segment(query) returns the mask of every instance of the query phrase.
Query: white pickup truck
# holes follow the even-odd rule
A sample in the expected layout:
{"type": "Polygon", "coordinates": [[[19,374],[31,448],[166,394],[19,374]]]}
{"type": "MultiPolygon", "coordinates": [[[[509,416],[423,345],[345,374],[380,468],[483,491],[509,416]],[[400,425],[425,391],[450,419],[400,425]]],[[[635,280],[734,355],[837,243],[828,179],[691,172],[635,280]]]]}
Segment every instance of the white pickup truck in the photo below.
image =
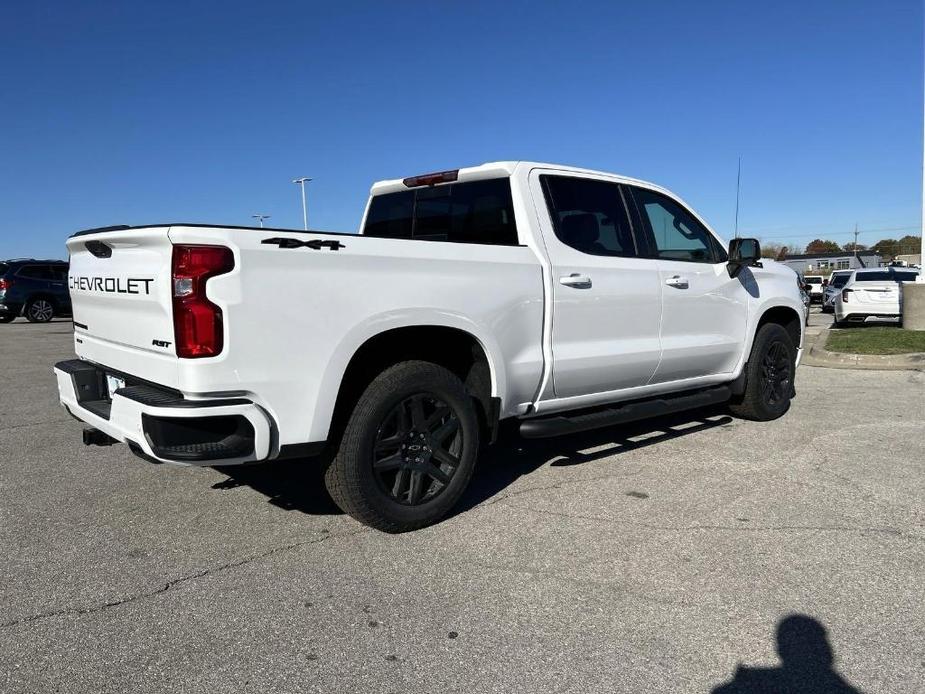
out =
{"type": "Polygon", "coordinates": [[[760,257],[757,240],[737,238],[728,246],[678,197],[655,185],[611,174],[541,163],[502,162],[374,184],[359,234],[179,224],[94,229],[75,234],[68,241],[76,355],[54,367],[62,405],[85,424],[85,444],[125,442],[134,453],[151,462],[216,466],[320,455],[331,496],[344,511],[375,528],[393,532],[415,529],[443,517],[457,501],[471,478],[480,446],[494,439],[501,420],[518,420],[521,435],[534,438],[564,434],[727,401],[739,416],[768,421],[788,411],[802,345],[805,312],[793,271],[760,257]]]}

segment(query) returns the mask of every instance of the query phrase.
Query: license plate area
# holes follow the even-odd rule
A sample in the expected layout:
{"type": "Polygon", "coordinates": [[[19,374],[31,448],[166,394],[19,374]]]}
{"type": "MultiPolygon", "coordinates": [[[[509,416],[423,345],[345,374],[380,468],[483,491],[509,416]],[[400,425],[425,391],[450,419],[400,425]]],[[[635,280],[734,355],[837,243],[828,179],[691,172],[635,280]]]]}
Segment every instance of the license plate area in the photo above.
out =
{"type": "Polygon", "coordinates": [[[108,399],[111,400],[115,392],[119,389],[125,387],[125,379],[106,373],[106,382],[108,399]]]}

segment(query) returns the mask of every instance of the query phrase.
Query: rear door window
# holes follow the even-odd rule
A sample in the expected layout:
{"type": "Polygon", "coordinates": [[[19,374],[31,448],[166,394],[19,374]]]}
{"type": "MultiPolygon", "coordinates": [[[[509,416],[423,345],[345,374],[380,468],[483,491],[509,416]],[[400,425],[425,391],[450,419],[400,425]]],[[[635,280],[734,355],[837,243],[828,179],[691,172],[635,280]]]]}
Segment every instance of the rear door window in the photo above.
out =
{"type": "Polygon", "coordinates": [[[17,276],[30,279],[47,280],[52,279],[51,271],[47,265],[24,265],[16,272],[17,276]]]}
{"type": "Polygon", "coordinates": [[[401,238],[421,240],[500,245],[519,245],[509,178],[502,178],[427,187],[376,196],[371,200],[363,235],[383,238],[401,238]]]}
{"type": "Polygon", "coordinates": [[[651,253],[660,259],[707,263],[725,262],[725,258],[719,243],[715,241],[709,231],[684,207],[669,197],[648,189],[632,186],[627,188],[631,190],[642,226],[642,230],[647,237],[651,249],[651,253]]]}
{"type": "Polygon", "coordinates": [[[565,244],[583,253],[591,255],[632,257],[637,255],[637,248],[619,184],[602,180],[563,176],[544,175],[540,178],[556,237],[565,244]]]}

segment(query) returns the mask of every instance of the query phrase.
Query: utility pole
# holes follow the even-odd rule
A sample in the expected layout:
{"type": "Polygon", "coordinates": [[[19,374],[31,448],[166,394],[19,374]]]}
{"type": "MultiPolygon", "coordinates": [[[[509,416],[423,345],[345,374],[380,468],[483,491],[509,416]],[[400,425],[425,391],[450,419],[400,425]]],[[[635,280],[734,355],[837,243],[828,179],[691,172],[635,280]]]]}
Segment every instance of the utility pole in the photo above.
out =
{"type": "Polygon", "coordinates": [[[251,218],[257,219],[259,223],[259,227],[261,228],[265,227],[263,223],[265,219],[269,219],[272,215],[260,214],[253,214],[251,218]]]}
{"type": "Polygon", "coordinates": [[[856,222],[854,232],[854,253],[856,260],[858,255],[858,246],[857,248],[858,240],[858,226],[856,222]]]}
{"type": "MultiPolygon", "coordinates": [[[[920,270],[916,278],[916,283],[925,283],[925,141],[923,141],[922,180],[922,222],[920,242],[920,251],[919,264],[920,270]]],[[[925,136],[925,113],[923,113],[923,136],[925,136]]]]}
{"type": "Polygon", "coordinates": [[[305,188],[305,184],[313,180],[312,178],[306,177],[301,177],[292,180],[292,183],[300,185],[301,189],[301,193],[303,214],[303,229],[307,231],[308,230],[307,217],[307,209],[305,188]]]}
{"type": "Polygon", "coordinates": [[[735,223],[734,228],[734,234],[735,238],[738,238],[738,223],[739,209],[740,187],[741,165],[741,155],[738,158],[737,181],[736,192],[735,223]]]}

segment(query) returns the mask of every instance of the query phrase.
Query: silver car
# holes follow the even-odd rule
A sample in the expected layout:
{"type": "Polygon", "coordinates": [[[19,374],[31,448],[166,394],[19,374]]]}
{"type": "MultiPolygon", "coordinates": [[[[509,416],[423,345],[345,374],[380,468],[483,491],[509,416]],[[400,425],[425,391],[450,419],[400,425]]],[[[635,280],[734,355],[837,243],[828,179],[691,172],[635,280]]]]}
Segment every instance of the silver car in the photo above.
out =
{"type": "Polygon", "coordinates": [[[822,302],[822,311],[828,313],[834,312],[834,305],[836,297],[848,281],[853,271],[851,270],[836,270],[830,275],[828,283],[824,290],[822,302]]]}

